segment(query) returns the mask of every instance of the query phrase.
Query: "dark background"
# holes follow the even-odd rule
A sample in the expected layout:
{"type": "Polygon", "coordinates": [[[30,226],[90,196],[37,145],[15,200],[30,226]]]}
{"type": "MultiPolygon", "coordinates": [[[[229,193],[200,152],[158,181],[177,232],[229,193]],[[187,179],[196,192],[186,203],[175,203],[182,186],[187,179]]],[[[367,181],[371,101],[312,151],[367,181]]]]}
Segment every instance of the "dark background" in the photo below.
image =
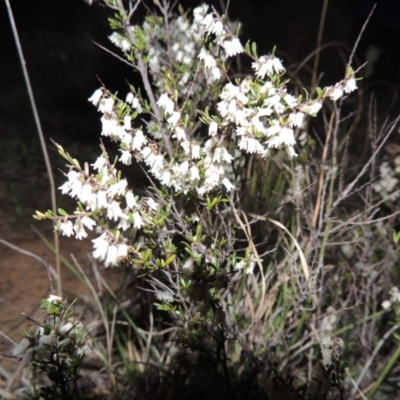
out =
{"type": "MultiPolygon", "coordinates": [[[[10,0],[13,10],[46,138],[51,138],[61,143],[72,153],[77,152],[92,162],[97,153],[96,145],[99,141],[100,126],[99,115],[94,107],[86,99],[100,86],[98,78],[112,91],[120,91],[124,96],[127,91],[126,80],[135,83],[133,71],[96,46],[94,41],[118,52],[107,38],[111,31],[108,26],[107,17],[111,15],[111,11],[97,3],[90,7],[81,0],[10,0]]],[[[41,187],[45,173],[31,109],[4,1],[0,1],[0,147],[1,151],[0,168],[1,177],[7,181],[13,195],[13,207],[19,202],[28,201],[33,205],[43,194],[41,187]]],[[[257,42],[260,55],[267,53],[276,45],[278,55],[283,59],[285,67],[293,71],[316,48],[317,36],[323,0],[231,0],[229,18],[242,21],[243,27],[243,42],[250,40],[257,42]]],[[[377,46],[381,53],[373,68],[373,72],[360,83],[365,99],[373,92],[378,100],[379,113],[396,115],[399,111],[400,65],[398,58],[400,51],[400,0],[380,0],[370,23],[364,33],[357,52],[354,67],[360,66],[365,60],[365,55],[370,46],[377,46]]],[[[371,0],[330,0],[324,33],[323,42],[331,44],[322,52],[319,69],[322,85],[331,84],[342,78],[349,55],[363,24],[375,2],[371,0]]],[[[299,75],[306,86],[310,83],[310,73],[314,60],[312,56],[299,75]]],[[[202,2],[186,0],[181,2],[185,8],[194,7],[202,2]]],[[[57,158],[53,147],[49,145],[53,161],[57,158]]],[[[221,11],[220,2],[216,0],[213,4],[221,11]]]]}

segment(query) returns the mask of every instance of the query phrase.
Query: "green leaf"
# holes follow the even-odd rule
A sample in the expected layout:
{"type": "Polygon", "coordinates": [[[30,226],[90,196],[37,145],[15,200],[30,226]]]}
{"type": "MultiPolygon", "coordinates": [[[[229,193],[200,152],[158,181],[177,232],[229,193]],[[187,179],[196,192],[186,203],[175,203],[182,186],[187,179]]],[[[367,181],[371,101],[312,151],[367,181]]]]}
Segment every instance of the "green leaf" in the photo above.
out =
{"type": "Polygon", "coordinates": [[[60,208],[58,208],[58,213],[63,216],[66,217],[68,216],[68,214],[64,209],[60,208]]]}
{"type": "Polygon", "coordinates": [[[258,58],[257,51],[257,46],[255,42],[253,42],[251,46],[252,50],[252,54],[257,58],[258,58]]]}

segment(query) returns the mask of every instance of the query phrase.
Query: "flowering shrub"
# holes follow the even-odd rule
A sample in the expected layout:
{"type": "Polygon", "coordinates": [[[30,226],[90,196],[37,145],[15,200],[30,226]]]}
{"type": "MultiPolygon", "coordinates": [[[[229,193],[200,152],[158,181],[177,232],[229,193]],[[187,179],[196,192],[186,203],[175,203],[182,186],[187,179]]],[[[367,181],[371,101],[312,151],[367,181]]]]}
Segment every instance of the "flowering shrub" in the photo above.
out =
{"type": "MultiPolygon", "coordinates": [[[[86,162],[82,164],[57,144],[60,155],[68,161],[67,180],[59,189],[77,201],[77,208],[72,215],[61,209],[59,214],[36,212],[36,219],[53,219],[57,232],[80,239],[88,237],[87,230],[95,230],[93,257],[107,267],[126,266],[143,270],[161,308],[181,321],[212,321],[219,327],[228,329],[235,339],[239,340],[246,330],[241,327],[239,314],[245,300],[235,295],[236,288],[253,275],[260,274],[263,286],[266,254],[260,255],[243,208],[247,190],[249,163],[273,160],[277,169],[296,157],[296,136],[307,118],[318,113],[326,99],[337,101],[357,88],[354,70],[348,66],[345,78],[332,86],[317,90],[316,98],[306,95],[295,96],[289,92],[282,62],[274,53],[258,56],[255,43],[242,44],[237,35],[240,29],[206,5],[195,8],[192,14],[180,13],[177,17],[166,2],[156,2],[160,12],[148,15],[142,25],[131,25],[131,18],[139,2],[130,4],[129,9],[125,9],[121,0],[105,0],[105,4],[117,12],[111,22],[114,32],[109,38],[119,49],[125,59],[141,77],[142,88],[130,86],[127,95],[121,98],[101,86],[89,99],[101,114],[102,135],[117,144],[120,155],[115,161],[110,159],[105,144],[101,143],[101,154],[91,166],[86,162]],[[131,186],[118,169],[118,162],[127,165],[138,163],[147,175],[150,187],[146,194],[131,186]],[[251,63],[251,71],[244,78],[234,74],[235,57],[248,57],[251,63]]],[[[302,260],[304,276],[298,278],[303,288],[309,284],[310,272],[302,260]]],[[[261,319],[261,314],[271,312],[262,306],[255,312],[254,320],[261,319]]],[[[280,221],[272,221],[277,226],[281,226],[280,221]]]]}

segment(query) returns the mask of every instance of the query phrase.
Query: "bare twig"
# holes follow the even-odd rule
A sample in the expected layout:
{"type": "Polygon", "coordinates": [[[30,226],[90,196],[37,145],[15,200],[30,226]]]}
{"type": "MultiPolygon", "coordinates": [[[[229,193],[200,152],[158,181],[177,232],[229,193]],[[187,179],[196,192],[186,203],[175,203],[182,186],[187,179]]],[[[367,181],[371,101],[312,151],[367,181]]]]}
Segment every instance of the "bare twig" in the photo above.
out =
{"type": "MultiPolygon", "coordinates": [[[[50,161],[38,112],[26,64],[18,32],[9,0],[5,0],[8,11],[10,23],[12,28],[14,39],[16,44],[21,65],[33,113],[39,137],[45,163],[47,171],[50,187],[52,210],[55,216],[57,213],[57,208],[56,199],[55,184],[50,161]]],[[[61,267],[59,245],[59,240],[57,232],[54,232],[54,241],[57,277],[57,294],[62,297],[61,272],[61,267]]]]}

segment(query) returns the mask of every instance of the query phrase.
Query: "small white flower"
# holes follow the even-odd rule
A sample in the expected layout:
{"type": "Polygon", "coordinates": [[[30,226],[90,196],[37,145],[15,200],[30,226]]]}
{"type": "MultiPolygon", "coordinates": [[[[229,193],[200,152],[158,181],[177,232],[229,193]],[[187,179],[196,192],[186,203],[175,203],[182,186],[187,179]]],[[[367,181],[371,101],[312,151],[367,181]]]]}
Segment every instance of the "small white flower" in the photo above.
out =
{"type": "Polygon", "coordinates": [[[341,88],[337,87],[335,87],[331,93],[329,95],[330,99],[334,100],[332,101],[337,101],[339,99],[343,96],[343,90],[341,88]]]}
{"type": "Polygon", "coordinates": [[[314,115],[318,113],[322,106],[321,102],[317,101],[315,101],[308,104],[304,105],[303,105],[299,107],[301,111],[305,113],[310,115],[314,115]]]}
{"type": "Polygon", "coordinates": [[[102,98],[100,102],[98,107],[100,112],[111,114],[113,110],[114,102],[113,98],[111,97],[107,98],[102,98]]]}
{"type": "Polygon", "coordinates": [[[136,130],[133,138],[132,149],[134,150],[138,150],[140,151],[143,145],[147,144],[148,141],[144,135],[142,130],[136,130]]]}
{"type": "Polygon", "coordinates": [[[131,123],[132,119],[131,116],[127,115],[124,118],[124,128],[129,131],[129,129],[130,131],[132,126],[131,123]]]}
{"type": "Polygon", "coordinates": [[[160,177],[159,176],[160,181],[162,184],[163,185],[170,187],[171,183],[171,172],[169,170],[165,169],[166,170],[163,170],[160,177]]]}
{"type": "Polygon", "coordinates": [[[91,185],[92,184],[86,183],[84,184],[83,184],[81,193],[80,197],[80,201],[85,204],[87,204],[91,203],[93,189],[91,185]]]}
{"type": "Polygon", "coordinates": [[[87,228],[90,230],[92,230],[95,225],[96,227],[96,222],[91,218],[87,216],[83,216],[81,219],[81,223],[87,228]]]}
{"type": "Polygon", "coordinates": [[[108,249],[106,258],[105,263],[105,265],[106,267],[111,266],[116,266],[118,262],[118,249],[116,245],[110,245],[108,249]]]}
{"type": "Polygon", "coordinates": [[[128,255],[128,246],[125,244],[123,243],[119,243],[117,247],[117,259],[120,260],[126,258],[128,255]]]}
{"type": "Polygon", "coordinates": [[[230,40],[225,40],[222,42],[222,46],[224,49],[227,56],[227,57],[231,57],[241,53],[243,52],[243,47],[240,42],[239,38],[234,38],[230,40]]]}
{"type": "Polygon", "coordinates": [[[132,155],[130,151],[126,150],[124,150],[121,155],[119,159],[123,164],[127,165],[131,165],[132,163],[132,155]]]}
{"type": "Polygon", "coordinates": [[[73,236],[73,225],[71,221],[68,220],[66,221],[61,222],[59,229],[61,231],[62,235],[70,237],[72,234],[73,236]]]}
{"type": "Polygon", "coordinates": [[[87,235],[86,231],[85,231],[80,219],[77,219],[74,225],[75,237],[80,240],[87,237],[87,235]]]}
{"type": "Polygon", "coordinates": [[[129,92],[126,97],[126,103],[131,104],[132,104],[133,101],[135,97],[133,93],[131,92],[129,92]]]}
{"type": "Polygon", "coordinates": [[[94,164],[92,164],[93,168],[99,171],[103,168],[106,164],[107,159],[101,155],[101,156],[98,157],[94,164]]]}
{"type": "Polygon", "coordinates": [[[218,131],[218,126],[217,122],[213,121],[212,121],[209,126],[209,132],[208,130],[209,136],[213,137],[216,136],[216,135],[218,131]]]}
{"type": "Polygon", "coordinates": [[[106,191],[104,190],[100,190],[97,194],[97,205],[99,209],[106,208],[108,203],[107,198],[106,191]]]}
{"type": "Polygon", "coordinates": [[[222,181],[223,186],[224,185],[228,192],[229,192],[233,189],[235,189],[235,186],[230,182],[228,178],[224,178],[222,181]]]}
{"type": "Polygon", "coordinates": [[[158,205],[152,198],[148,198],[147,200],[147,204],[149,208],[155,211],[157,211],[158,207],[158,205]]]}
{"type": "Polygon", "coordinates": [[[190,169],[190,179],[194,181],[199,180],[200,178],[199,172],[198,168],[194,165],[192,165],[190,169]]]}
{"type": "Polygon", "coordinates": [[[133,215],[134,225],[135,228],[140,229],[143,224],[143,221],[139,213],[137,212],[136,211],[133,215]]]}
{"type": "Polygon", "coordinates": [[[357,85],[356,81],[353,76],[352,78],[351,78],[347,80],[345,85],[344,90],[346,93],[350,93],[357,89],[357,85]]]}
{"type": "Polygon", "coordinates": [[[195,143],[192,142],[191,153],[192,159],[199,159],[200,157],[200,147],[197,143],[193,142],[195,143]]]}
{"type": "Polygon", "coordinates": [[[91,241],[95,244],[93,246],[95,250],[93,252],[93,257],[99,260],[100,261],[104,261],[106,257],[109,245],[109,240],[108,242],[106,233],[104,233],[99,237],[91,241]]]}
{"type": "Polygon", "coordinates": [[[49,297],[47,299],[48,302],[56,304],[61,304],[62,302],[62,297],[55,295],[49,295],[49,297]]]}
{"type": "Polygon", "coordinates": [[[164,109],[165,114],[173,115],[175,105],[174,103],[168,95],[168,94],[163,93],[165,94],[162,94],[157,102],[157,103],[159,107],[164,109]]]}
{"type": "Polygon", "coordinates": [[[387,300],[386,300],[384,301],[383,301],[381,305],[383,309],[385,309],[386,310],[391,308],[391,302],[387,300]]]}
{"type": "Polygon", "coordinates": [[[100,88],[101,89],[97,89],[88,100],[90,102],[94,105],[97,106],[103,94],[103,90],[100,88]]]}
{"type": "Polygon", "coordinates": [[[132,192],[133,191],[128,191],[125,196],[126,202],[127,202],[127,206],[130,210],[131,209],[136,206],[137,206],[137,203],[135,198],[132,192]]]}
{"type": "Polygon", "coordinates": [[[121,180],[110,186],[107,191],[107,195],[110,197],[113,197],[117,195],[123,195],[125,192],[127,185],[127,180],[125,179],[121,179],[121,180]]]}
{"type": "Polygon", "coordinates": [[[169,124],[173,127],[175,127],[179,121],[181,116],[181,113],[178,111],[174,111],[171,116],[167,119],[168,124],[169,124]]]}
{"type": "Polygon", "coordinates": [[[111,220],[117,221],[123,214],[119,204],[117,201],[113,201],[107,205],[107,217],[111,220]]]}
{"type": "Polygon", "coordinates": [[[302,127],[304,120],[304,113],[300,112],[292,113],[289,116],[289,120],[291,121],[291,125],[297,127],[302,127]]]}

